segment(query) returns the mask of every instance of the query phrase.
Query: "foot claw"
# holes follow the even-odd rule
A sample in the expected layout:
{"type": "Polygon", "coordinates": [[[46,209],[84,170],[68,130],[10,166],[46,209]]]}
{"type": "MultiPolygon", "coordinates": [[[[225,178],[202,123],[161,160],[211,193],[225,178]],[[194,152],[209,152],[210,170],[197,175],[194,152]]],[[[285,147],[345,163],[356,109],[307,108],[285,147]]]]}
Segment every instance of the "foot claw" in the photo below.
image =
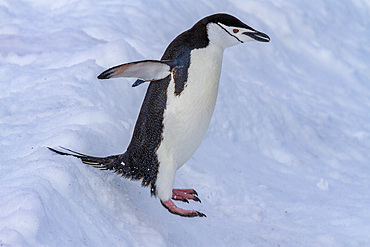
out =
{"type": "Polygon", "coordinates": [[[184,198],[182,199],[181,200],[181,201],[189,204],[189,200],[188,200],[184,198]]]}
{"type": "Polygon", "coordinates": [[[201,203],[201,200],[196,196],[194,196],[193,200],[201,203]]]}
{"type": "Polygon", "coordinates": [[[191,190],[193,191],[188,194],[194,194],[192,195],[198,196],[198,193],[193,189],[191,190]]]}
{"type": "Polygon", "coordinates": [[[208,217],[206,215],[198,211],[196,211],[198,215],[196,216],[201,217],[208,217]]]}

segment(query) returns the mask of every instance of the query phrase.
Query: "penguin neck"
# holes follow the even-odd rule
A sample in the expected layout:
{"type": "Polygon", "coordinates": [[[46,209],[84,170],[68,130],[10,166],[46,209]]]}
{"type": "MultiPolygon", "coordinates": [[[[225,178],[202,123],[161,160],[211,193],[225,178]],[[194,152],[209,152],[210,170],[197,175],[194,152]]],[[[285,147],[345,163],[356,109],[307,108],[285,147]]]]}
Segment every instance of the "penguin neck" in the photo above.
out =
{"type": "Polygon", "coordinates": [[[197,78],[196,81],[200,83],[199,87],[204,87],[202,86],[211,87],[216,86],[218,90],[218,87],[222,65],[223,55],[224,50],[221,46],[210,44],[207,47],[193,50],[191,53],[191,62],[189,70],[189,74],[195,74],[197,78]],[[209,85],[213,83],[215,85],[209,85]]]}

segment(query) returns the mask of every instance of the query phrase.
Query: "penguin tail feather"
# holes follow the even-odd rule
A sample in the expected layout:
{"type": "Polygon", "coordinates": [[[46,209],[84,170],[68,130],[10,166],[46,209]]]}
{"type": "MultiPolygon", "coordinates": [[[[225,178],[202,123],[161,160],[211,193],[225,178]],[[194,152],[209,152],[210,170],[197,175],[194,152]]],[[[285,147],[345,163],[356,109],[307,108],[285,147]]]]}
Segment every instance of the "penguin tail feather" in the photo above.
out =
{"type": "Polygon", "coordinates": [[[60,146],[59,148],[64,150],[66,151],[60,151],[50,147],[48,147],[48,149],[60,155],[66,155],[75,157],[81,159],[81,160],[84,164],[92,166],[96,168],[100,168],[102,170],[112,170],[118,174],[126,175],[125,174],[125,168],[123,160],[125,154],[115,155],[104,157],[98,157],[90,156],[68,149],[60,146]]]}

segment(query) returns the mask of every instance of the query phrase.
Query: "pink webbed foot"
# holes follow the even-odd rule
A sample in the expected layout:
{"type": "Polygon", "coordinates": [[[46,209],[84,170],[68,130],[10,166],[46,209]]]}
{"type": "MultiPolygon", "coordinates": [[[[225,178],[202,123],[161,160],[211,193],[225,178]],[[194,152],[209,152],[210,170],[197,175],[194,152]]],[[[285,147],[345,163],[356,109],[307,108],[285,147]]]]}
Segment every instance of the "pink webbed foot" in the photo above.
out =
{"type": "Polygon", "coordinates": [[[193,210],[188,210],[182,209],[176,206],[171,199],[166,201],[161,201],[162,204],[170,213],[185,217],[206,217],[206,215],[200,212],[193,210]]]}
{"type": "Polygon", "coordinates": [[[202,202],[201,201],[197,196],[198,196],[197,192],[193,189],[173,189],[172,192],[172,199],[177,200],[183,201],[184,202],[189,203],[188,199],[189,200],[193,200],[198,202],[202,202]]]}

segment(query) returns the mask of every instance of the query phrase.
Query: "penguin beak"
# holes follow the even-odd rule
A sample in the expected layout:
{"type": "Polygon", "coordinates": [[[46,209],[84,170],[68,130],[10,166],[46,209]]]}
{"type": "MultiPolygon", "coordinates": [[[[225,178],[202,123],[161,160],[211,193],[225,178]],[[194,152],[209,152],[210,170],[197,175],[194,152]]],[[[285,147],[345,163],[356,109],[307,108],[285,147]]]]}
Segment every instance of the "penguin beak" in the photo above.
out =
{"type": "Polygon", "coordinates": [[[270,41],[270,37],[264,33],[254,30],[252,31],[251,31],[246,32],[242,33],[252,38],[257,41],[264,42],[268,42],[270,41]]]}

